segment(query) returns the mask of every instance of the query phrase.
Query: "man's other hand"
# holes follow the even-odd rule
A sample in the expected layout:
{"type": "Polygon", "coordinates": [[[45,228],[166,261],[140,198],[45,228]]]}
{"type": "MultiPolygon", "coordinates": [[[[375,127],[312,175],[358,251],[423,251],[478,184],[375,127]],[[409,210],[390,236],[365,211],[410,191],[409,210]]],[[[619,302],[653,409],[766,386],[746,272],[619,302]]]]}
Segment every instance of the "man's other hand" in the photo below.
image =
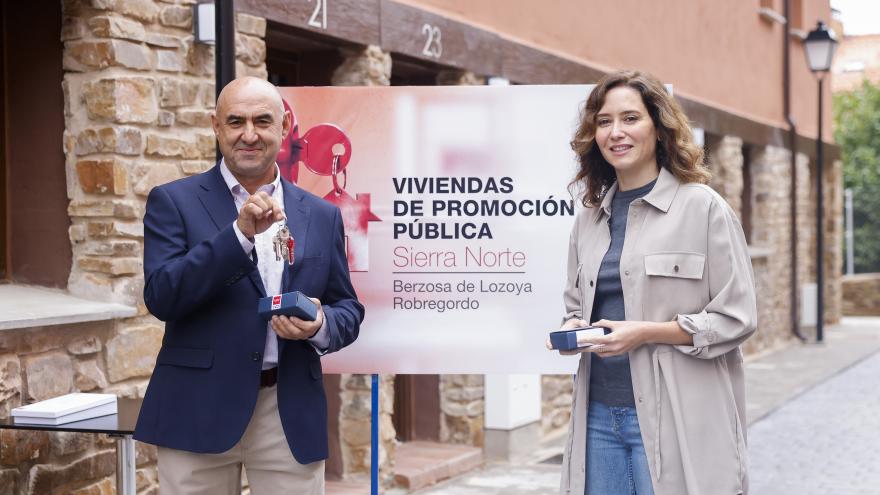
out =
{"type": "Polygon", "coordinates": [[[324,319],[324,315],[321,303],[317,298],[308,298],[317,305],[317,318],[313,321],[306,321],[296,317],[289,317],[281,315],[272,316],[271,325],[273,329],[279,337],[294,340],[303,340],[308,339],[314,336],[322,326],[324,319]]]}

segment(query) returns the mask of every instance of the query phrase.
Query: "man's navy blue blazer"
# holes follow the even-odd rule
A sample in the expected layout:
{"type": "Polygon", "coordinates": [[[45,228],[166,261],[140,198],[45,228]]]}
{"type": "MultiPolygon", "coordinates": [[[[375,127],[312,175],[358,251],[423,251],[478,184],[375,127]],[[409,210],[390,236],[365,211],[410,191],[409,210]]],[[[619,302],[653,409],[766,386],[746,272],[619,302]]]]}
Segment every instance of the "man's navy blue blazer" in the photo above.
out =
{"type": "MultiPolygon", "coordinates": [[[[233,229],[238,209],[217,165],[210,171],[154,188],[149,194],[144,221],[144,302],[151,313],[166,323],[163,341],[137,423],[134,438],[147,443],[199,453],[219,453],[230,449],[240,440],[255,410],[268,323],[257,315],[258,299],[266,295],[255,261],[242,248],[233,229]]],[[[295,244],[295,265],[285,265],[281,292],[298,291],[322,301],[329,337],[329,353],[340,349],[356,340],[364,312],[351,283],[345,251],[343,222],[338,208],[282,179],[285,212],[295,244]]],[[[327,409],[319,355],[308,342],[278,338],[278,410],[288,444],[297,462],[304,464],[328,458],[327,432],[327,409]]]]}

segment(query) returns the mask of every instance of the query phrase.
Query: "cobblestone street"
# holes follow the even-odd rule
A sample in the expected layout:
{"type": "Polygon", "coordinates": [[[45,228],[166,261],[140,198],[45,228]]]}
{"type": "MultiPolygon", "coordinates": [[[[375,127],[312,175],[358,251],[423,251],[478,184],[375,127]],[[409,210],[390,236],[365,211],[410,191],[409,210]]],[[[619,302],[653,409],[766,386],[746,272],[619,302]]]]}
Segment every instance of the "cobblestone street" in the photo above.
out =
{"type": "Polygon", "coordinates": [[[751,426],[749,433],[749,447],[752,493],[756,495],[855,495],[880,494],[880,388],[877,381],[880,376],[880,352],[824,382],[788,403],[751,426]]]}

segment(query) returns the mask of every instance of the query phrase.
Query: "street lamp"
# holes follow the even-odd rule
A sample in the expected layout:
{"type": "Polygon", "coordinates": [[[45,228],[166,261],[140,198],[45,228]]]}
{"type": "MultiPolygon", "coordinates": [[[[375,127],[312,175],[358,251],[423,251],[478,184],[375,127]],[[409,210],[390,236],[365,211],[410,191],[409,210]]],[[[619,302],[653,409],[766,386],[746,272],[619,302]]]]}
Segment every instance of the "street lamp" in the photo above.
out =
{"type": "Polygon", "coordinates": [[[810,32],[805,40],[805,50],[810,70],[817,76],[818,86],[818,127],[817,150],[817,206],[816,215],[817,257],[816,261],[817,279],[817,342],[823,342],[824,305],[823,301],[824,283],[824,265],[823,224],[824,220],[823,195],[823,82],[824,75],[830,70],[837,43],[834,31],[830,29],[820,20],[815,29],[810,32]]]}

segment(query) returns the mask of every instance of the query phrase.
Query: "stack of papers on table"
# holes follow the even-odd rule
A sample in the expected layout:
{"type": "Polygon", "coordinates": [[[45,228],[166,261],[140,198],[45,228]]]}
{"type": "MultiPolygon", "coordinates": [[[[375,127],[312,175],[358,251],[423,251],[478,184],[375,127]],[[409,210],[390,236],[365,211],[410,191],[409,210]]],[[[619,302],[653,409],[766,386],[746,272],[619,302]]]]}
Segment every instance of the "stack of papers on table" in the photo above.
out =
{"type": "Polygon", "coordinates": [[[115,414],[117,413],[117,397],[113,394],[81,393],[73,393],[12,409],[11,413],[16,423],[46,425],[57,425],[115,414]]]}

